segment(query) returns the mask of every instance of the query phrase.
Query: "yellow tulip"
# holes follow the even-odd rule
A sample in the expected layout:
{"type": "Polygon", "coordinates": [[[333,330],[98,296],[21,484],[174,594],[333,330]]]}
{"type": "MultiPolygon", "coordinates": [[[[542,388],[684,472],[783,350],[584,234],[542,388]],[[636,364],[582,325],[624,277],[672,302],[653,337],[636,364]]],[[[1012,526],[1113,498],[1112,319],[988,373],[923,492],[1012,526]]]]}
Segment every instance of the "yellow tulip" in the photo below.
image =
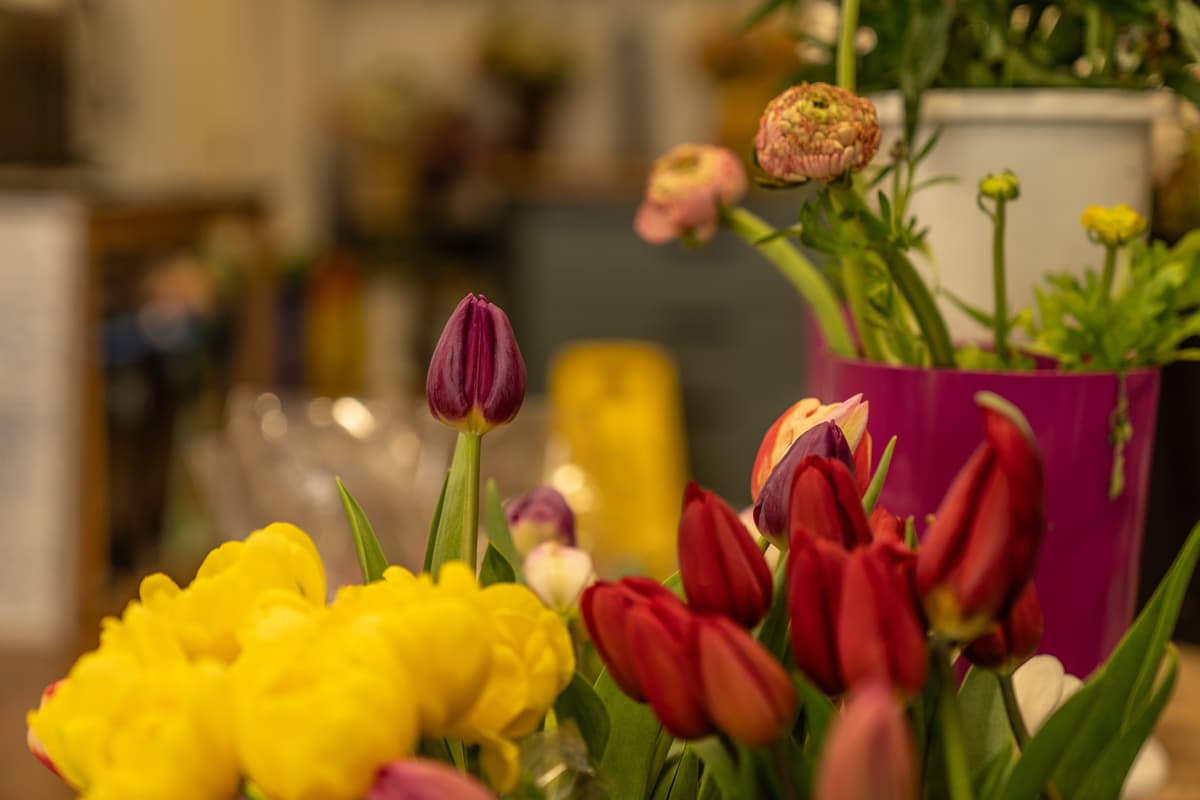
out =
{"type": "Polygon", "coordinates": [[[390,761],[413,755],[418,737],[417,703],[413,685],[390,642],[369,619],[343,619],[329,612],[305,616],[290,615],[286,625],[270,626],[271,637],[249,639],[231,672],[234,686],[237,752],[246,776],[272,800],[354,800],[366,794],[378,769],[390,761]]]}
{"type": "Polygon", "coordinates": [[[228,664],[236,658],[239,651],[238,630],[248,616],[261,604],[263,594],[285,592],[314,609],[324,606],[326,595],[325,573],[316,548],[305,533],[290,524],[276,523],[251,534],[245,541],[228,542],[213,550],[203,562],[194,580],[182,590],[165,574],[153,574],[143,580],[140,592],[142,603],[155,614],[167,620],[189,655],[194,658],[211,657],[228,664]]]}

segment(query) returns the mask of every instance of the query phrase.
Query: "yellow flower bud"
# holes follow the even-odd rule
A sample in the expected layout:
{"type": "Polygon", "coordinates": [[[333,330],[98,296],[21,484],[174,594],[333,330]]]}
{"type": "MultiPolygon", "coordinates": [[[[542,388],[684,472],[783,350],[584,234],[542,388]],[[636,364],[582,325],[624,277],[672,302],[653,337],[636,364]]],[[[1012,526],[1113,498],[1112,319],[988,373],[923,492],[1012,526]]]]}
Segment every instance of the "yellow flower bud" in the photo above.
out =
{"type": "Polygon", "coordinates": [[[1128,205],[1119,204],[1108,208],[1096,205],[1088,206],[1081,216],[1081,224],[1102,243],[1111,246],[1123,245],[1147,231],[1147,221],[1128,205]]]}
{"type": "Polygon", "coordinates": [[[997,200],[1014,200],[1019,196],[1020,186],[1017,176],[1008,169],[998,174],[990,174],[981,180],[979,184],[979,191],[981,195],[997,200]]]}

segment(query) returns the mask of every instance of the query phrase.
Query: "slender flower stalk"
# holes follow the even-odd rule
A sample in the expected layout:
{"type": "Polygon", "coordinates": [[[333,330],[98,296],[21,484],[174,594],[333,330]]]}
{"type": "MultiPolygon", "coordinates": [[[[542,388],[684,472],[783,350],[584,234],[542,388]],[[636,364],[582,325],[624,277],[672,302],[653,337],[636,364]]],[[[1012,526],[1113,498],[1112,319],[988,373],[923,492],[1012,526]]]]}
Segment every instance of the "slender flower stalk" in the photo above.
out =
{"type": "Polygon", "coordinates": [[[941,634],[934,634],[932,644],[940,689],[938,713],[943,729],[943,747],[950,800],[973,800],[970,772],[964,745],[964,729],[956,691],[956,679],[951,664],[949,652],[949,642],[941,634]]]}
{"type": "Polygon", "coordinates": [[[1015,692],[1011,673],[997,673],[1001,693],[1010,727],[1019,748],[1023,751],[1031,737],[1019,707],[1015,692]]]}
{"type": "Polygon", "coordinates": [[[859,0],[843,0],[841,7],[840,35],[837,52],[836,79],[837,85],[851,91],[856,91],[856,53],[854,43],[858,25],[859,11],[859,0]]]}
{"type": "Polygon", "coordinates": [[[1098,304],[1107,302],[1111,294],[1111,289],[1115,272],[1118,245],[1105,243],[1105,257],[1101,279],[1098,286],[1097,297],[1098,304]]]}
{"type": "Polygon", "coordinates": [[[461,433],[458,445],[465,447],[466,472],[462,537],[464,557],[468,564],[476,564],[478,544],[480,469],[481,446],[482,434],[472,433],[461,433]]]}
{"type": "Polygon", "coordinates": [[[783,238],[772,238],[777,233],[773,227],[757,216],[742,208],[724,208],[721,219],[730,230],[749,244],[776,267],[780,272],[800,293],[814,313],[831,352],[836,355],[853,358],[856,354],[856,348],[842,314],[836,295],[818,269],[793,245],[783,238]]]}
{"type": "Polygon", "coordinates": [[[995,175],[989,175],[980,181],[978,201],[980,207],[993,221],[993,244],[992,249],[993,263],[994,311],[993,321],[995,353],[1004,367],[1010,362],[1007,342],[1008,322],[1008,311],[1006,289],[1005,258],[1006,203],[1019,197],[1019,182],[1011,170],[995,175]],[[982,202],[985,197],[994,200],[995,210],[989,212],[982,202]]]}

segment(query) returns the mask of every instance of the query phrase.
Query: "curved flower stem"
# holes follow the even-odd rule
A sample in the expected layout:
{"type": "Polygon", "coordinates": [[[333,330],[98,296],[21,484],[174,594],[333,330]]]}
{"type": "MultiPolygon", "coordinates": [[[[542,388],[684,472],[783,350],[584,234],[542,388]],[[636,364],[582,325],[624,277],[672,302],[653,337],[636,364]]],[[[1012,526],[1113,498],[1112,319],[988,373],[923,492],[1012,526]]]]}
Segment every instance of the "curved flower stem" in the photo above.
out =
{"type": "Polygon", "coordinates": [[[744,208],[727,208],[722,210],[722,220],[730,230],[753,247],[777,268],[805,299],[817,319],[830,350],[837,355],[853,358],[858,352],[842,315],[839,302],[831,287],[814,265],[794,246],[784,238],[771,238],[776,232],[772,226],[744,208]]]}
{"type": "Polygon", "coordinates": [[[848,305],[857,331],[864,355],[869,361],[885,361],[885,356],[876,328],[868,318],[867,276],[864,262],[860,255],[854,254],[843,258],[841,262],[842,279],[848,305]]]}
{"type": "Polygon", "coordinates": [[[1105,258],[1102,276],[1098,289],[1096,306],[1107,303],[1110,297],[1112,284],[1115,272],[1117,250],[1118,246],[1114,244],[1105,244],[1105,258]]]}
{"type": "Polygon", "coordinates": [[[935,635],[932,643],[941,693],[938,704],[938,713],[944,734],[942,740],[950,800],[972,800],[972,786],[964,743],[963,725],[957,699],[956,682],[949,656],[949,643],[939,635],[935,635]]]}
{"type": "Polygon", "coordinates": [[[1000,689],[1006,712],[1012,732],[1019,748],[1024,750],[1030,738],[1029,733],[1018,704],[1014,689],[1011,673],[997,673],[1000,689]]]}
{"type": "Polygon", "coordinates": [[[909,260],[899,251],[886,254],[884,261],[892,278],[912,310],[930,353],[931,365],[936,368],[949,368],[954,366],[954,353],[946,324],[929,290],[909,260]]]}
{"type": "Polygon", "coordinates": [[[995,308],[994,323],[994,345],[996,354],[1002,365],[1007,366],[1009,361],[1007,342],[1008,312],[1006,290],[1004,237],[1006,224],[1006,201],[1001,197],[996,200],[996,208],[993,217],[993,273],[995,308]]]}
{"type": "Polygon", "coordinates": [[[837,85],[852,92],[856,90],[856,56],[854,40],[858,25],[859,11],[859,0],[844,0],[841,4],[841,26],[837,52],[836,79],[837,85]]]}

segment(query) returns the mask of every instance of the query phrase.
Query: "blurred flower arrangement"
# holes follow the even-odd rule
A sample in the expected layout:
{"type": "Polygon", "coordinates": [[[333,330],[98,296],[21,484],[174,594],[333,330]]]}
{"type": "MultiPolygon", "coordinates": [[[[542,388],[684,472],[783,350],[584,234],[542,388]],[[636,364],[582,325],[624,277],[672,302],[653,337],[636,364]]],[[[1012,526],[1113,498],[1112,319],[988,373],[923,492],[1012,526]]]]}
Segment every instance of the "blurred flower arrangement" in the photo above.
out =
{"type": "Polygon", "coordinates": [[[1044,527],[1041,455],[1019,410],[993,394],[978,396],[984,436],[917,542],[917,520],[899,518],[876,505],[896,443],[892,439],[874,464],[867,402],[857,396],[832,405],[801,399],[767,430],[753,467],[754,509],[741,516],[718,496],[692,483],[685,492],[679,527],[679,573],[662,583],[636,576],[597,581],[587,553],[576,547],[573,517],[561,497],[543,487],[504,506],[492,484],[480,509],[479,455],[484,434],[512,420],[524,402],[525,365],[506,315],[482,297],[466,296],[449,319],[431,361],[426,390],[431,414],[460,434],[418,575],[389,565],[364,512],[339,482],[365,582],[329,593],[322,564],[308,535],[280,522],[213,550],[187,587],[151,574],[120,618],[105,620],[99,648],[84,655],[28,716],[30,749],[84,798],[342,799],[513,798],[938,798],[1116,797],[1135,763],[1176,682],[1176,657],[1168,639],[1200,549],[1199,525],[1163,583],[1107,664],[1077,685],[1043,657],[1021,668],[1039,646],[1042,619],[1031,578],[1044,527]],[[972,664],[960,684],[952,664],[956,657],[972,664]],[[478,558],[480,517],[489,540],[478,558]]]}

